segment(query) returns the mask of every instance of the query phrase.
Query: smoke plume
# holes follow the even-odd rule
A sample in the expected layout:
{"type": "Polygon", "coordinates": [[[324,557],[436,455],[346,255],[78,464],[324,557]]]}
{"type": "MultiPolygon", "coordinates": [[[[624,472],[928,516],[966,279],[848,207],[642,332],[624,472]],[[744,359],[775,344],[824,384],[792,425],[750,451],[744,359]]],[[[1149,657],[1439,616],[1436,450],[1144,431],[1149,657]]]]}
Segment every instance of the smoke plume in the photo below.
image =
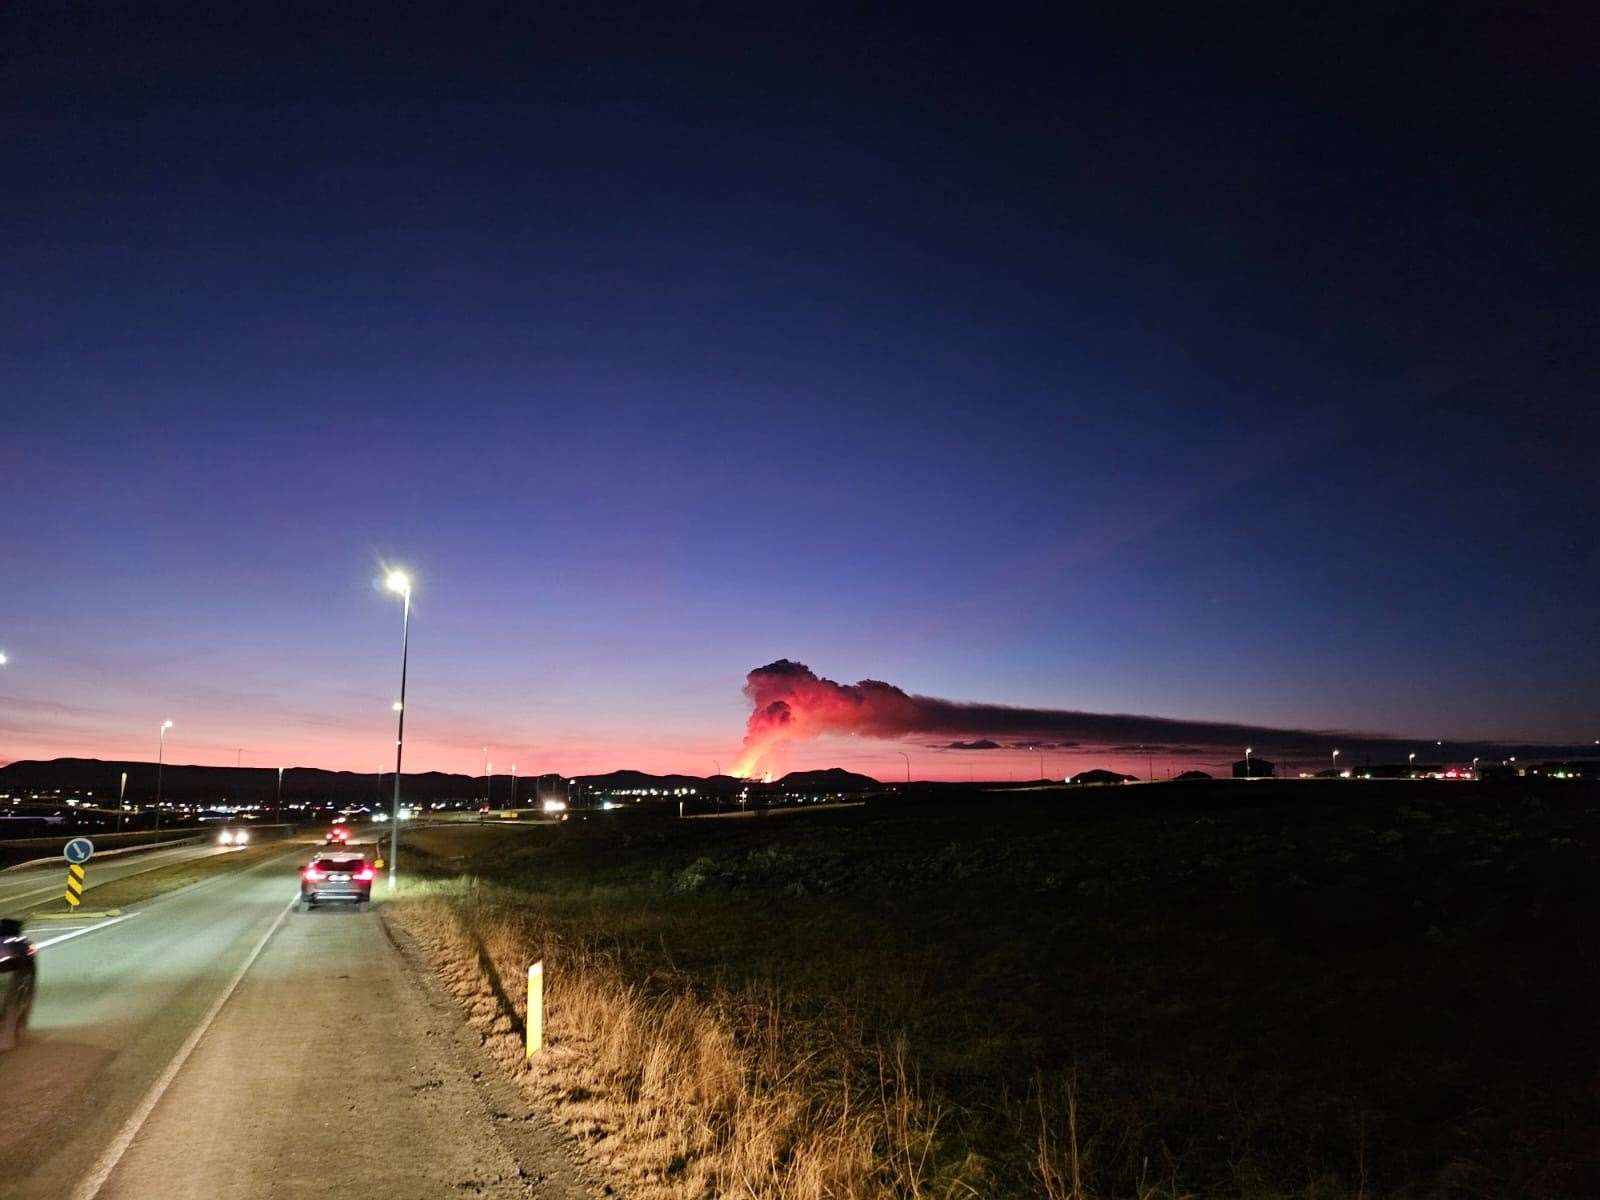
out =
{"type": "MultiPolygon", "coordinates": [[[[743,692],[753,704],[736,773],[748,777],[779,745],[826,735],[855,735],[887,740],[926,736],[946,739],[937,748],[954,751],[1011,747],[1076,747],[1079,751],[1184,753],[1239,756],[1248,745],[1259,755],[1279,754],[1292,758],[1323,757],[1341,748],[1345,764],[1354,765],[1362,754],[1384,761],[1404,761],[1408,751],[1425,750],[1433,758],[1434,739],[1403,739],[1389,735],[1276,727],[1141,715],[1026,708],[955,701],[911,694],[889,683],[870,679],[847,685],[819,676],[804,664],[782,659],[749,672],[743,692]]],[[[1553,754],[1570,752],[1570,747],[1533,747],[1452,740],[1436,755],[1462,761],[1474,755],[1501,757],[1525,749],[1553,754]]]]}

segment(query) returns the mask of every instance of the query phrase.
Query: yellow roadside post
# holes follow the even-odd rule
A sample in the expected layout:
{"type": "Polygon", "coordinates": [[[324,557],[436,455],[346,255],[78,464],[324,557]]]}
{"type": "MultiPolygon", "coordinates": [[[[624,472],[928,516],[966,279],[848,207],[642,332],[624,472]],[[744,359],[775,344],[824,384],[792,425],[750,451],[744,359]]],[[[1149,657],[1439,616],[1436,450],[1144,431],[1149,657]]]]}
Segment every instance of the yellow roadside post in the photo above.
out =
{"type": "Polygon", "coordinates": [[[63,855],[69,863],[66,892],[64,897],[69,907],[75,910],[79,907],[84,886],[85,874],[85,864],[93,854],[93,845],[89,838],[77,837],[68,841],[63,850],[63,855]]]}
{"type": "Polygon", "coordinates": [[[541,960],[530,965],[528,972],[527,1014],[526,1023],[526,1056],[531,1059],[533,1055],[541,1049],[543,1044],[543,965],[541,960]]]}

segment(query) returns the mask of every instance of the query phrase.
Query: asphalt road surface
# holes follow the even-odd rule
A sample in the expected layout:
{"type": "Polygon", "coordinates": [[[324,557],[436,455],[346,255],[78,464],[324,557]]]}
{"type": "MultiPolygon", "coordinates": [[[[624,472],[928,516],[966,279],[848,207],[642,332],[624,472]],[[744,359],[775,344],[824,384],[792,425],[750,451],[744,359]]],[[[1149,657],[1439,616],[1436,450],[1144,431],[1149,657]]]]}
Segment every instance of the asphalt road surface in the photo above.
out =
{"type": "Polygon", "coordinates": [[[0,1058],[0,1197],[18,1200],[211,1200],[220,1196],[285,1198],[371,1195],[400,1200],[466,1195],[574,1200],[587,1195],[559,1139],[530,1113],[515,1087],[483,1061],[456,1008],[414,956],[391,941],[378,913],[332,908],[296,913],[297,868],[314,847],[297,843],[268,859],[161,897],[85,932],[51,927],[37,930],[39,986],[30,1035],[21,1048],[0,1058]]]}
{"type": "MultiPolygon", "coordinates": [[[[218,854],[235,853],[234,848],[218,846],[213,833],[198,843],[92,859],[86,869],[86,892],[91,893],[95,886],[154,868],[218,854]]],[[[67,862],[58,857],[46,863],[0,872],[0,915],[8,915],[65,893],[67,862]]]]}

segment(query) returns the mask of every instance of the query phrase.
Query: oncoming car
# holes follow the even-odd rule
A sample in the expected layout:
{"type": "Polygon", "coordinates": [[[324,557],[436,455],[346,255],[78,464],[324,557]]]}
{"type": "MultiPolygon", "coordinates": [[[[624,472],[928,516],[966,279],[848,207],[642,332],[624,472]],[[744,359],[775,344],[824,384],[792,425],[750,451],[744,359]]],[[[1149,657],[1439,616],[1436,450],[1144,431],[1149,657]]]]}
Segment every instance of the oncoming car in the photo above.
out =
{"type": "Polygon", "coordinates": [[[365,911],[368,905],[375,872],[374,866],[360,852],[324,851],[318,853],[301,871],[299,909],[304,911],[325,903],[355,903],[360,911],[365,911]]]}
{"type": "Polygon", "coordinates": [[[0,1052],[15,1047],[25,1031],[33,1000],[35,981],[34,947],[23,933],[21,921],[9,918],[0,919],[0,1052]]]}
{"type": "Polygon", "coordinates": [[[250,835],[247,829],[239,829],[225,828],[218,833],[217,844],[223,846],[244,846],[250,843],[250,835]]]}

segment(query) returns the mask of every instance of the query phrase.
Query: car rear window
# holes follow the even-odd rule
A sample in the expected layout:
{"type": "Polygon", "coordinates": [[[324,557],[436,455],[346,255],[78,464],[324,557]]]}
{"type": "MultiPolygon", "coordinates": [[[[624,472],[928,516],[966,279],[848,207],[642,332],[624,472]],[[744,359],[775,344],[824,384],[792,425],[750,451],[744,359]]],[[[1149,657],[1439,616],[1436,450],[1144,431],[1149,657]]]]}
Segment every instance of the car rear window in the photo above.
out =
{"type": "Polygon", "coordinates": [[[316,859],[313,865],[324,871],[339,872],[353,872],[359,870],[365,860],[357,859],[316,859]]]}

